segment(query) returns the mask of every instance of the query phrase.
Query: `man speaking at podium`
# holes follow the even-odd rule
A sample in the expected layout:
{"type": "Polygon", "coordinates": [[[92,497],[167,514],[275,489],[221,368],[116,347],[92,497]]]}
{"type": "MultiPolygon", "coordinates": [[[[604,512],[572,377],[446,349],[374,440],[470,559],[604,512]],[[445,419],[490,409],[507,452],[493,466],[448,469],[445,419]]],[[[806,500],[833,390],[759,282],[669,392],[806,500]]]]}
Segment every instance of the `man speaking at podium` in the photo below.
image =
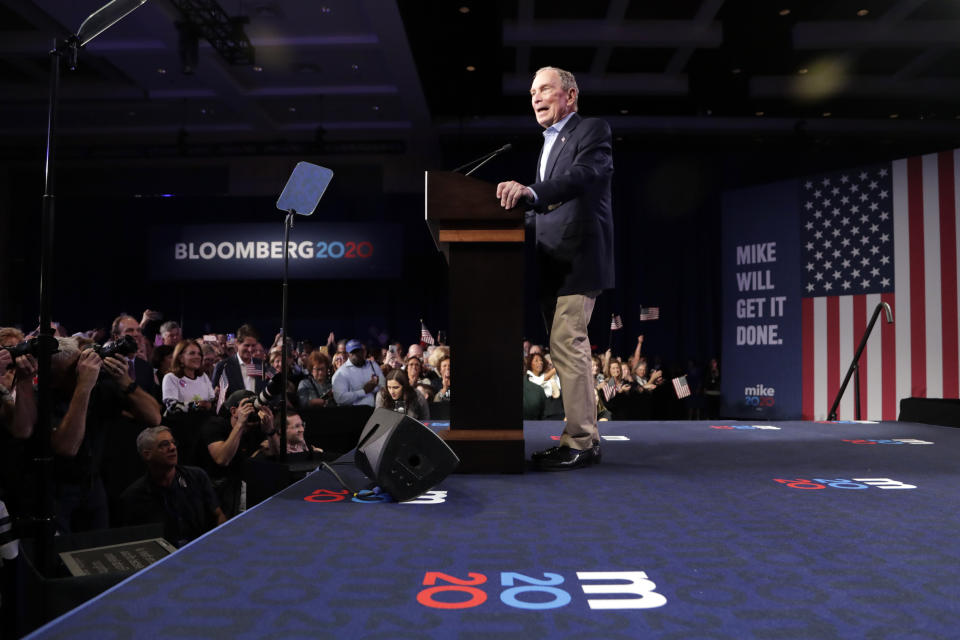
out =
{"type": "Polygon", "coordinates": [[[614,285],[613,228],[611,205],[611,185],[613,169],[610,127],[605,121],[593,118],[581,118],[576,110],[579,93],[573,73],[553,67],[544,67],[537,72],[530,90],[532,105],[537,121],[544,129],[544,143],[538,163],[535,183],[529,186],[513,181],[498,183],[497,194],[503,208],[510,209],[525,200],[536,214],[536,252],[539,271],[539,300],[550,337],[551,356],[559,375],[566,423],[559,446],[532,454],[532,461],[539,470],[562,470],[579,468],[599,463],[601,458],[590,345],[587,329],[597,295],[614,285]]]}

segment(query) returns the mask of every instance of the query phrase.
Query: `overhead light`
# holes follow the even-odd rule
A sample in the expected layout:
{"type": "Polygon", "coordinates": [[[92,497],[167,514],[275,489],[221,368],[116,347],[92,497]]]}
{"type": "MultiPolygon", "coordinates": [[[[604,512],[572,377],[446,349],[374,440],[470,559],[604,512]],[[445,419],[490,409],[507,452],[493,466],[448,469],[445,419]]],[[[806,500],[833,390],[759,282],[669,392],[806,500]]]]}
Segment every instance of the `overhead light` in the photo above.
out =
{"type": "Polygon", "coordinates": [[[167,70],[166,69],[161,67],[157,69],[157,73],[161,75],[165,75],[167,72],[167,70]]]}
{"type": "Polygon", "coordinates": [[[759,116],[764,116],[765,114],[765,112],[763,111],[758,111],[754,113],[756,114],[754,115],[759,116]]]}
{"type": "Polygon", "coordinates": [[[828,111],[826,111],[822,113],[823,118],[824,117],[830,117],[832,116],[832,112],[828,111]]]}
{"type": "Polygon", "coordinates": [[[252,67],[255,72],[261,72],[263,71],[263,67],[258,65],[256,65],[252,67]]]}
{"type": "Polygon", "coordinates": [[[476,70],[476,67],[473,65],[469,65],[465,67],[468,72],[472,72],[476,70]]]}
{"type": "Polygon", "coordinates": [[[863,17],[869,14],[869,10],[867,9],[861,9],[856,12],[856,16],[863,17]]]}
{"type": "Polygon", "coordinates": [[[470,12],[470,7],[466,6],[462,6],[457,10],[462,14],[466,14],[470,12]]]}
{"type": "Polygon", "coordinates": [[[351,67],[352,70],[356,72],[360,68],[358,64],[352,64],[351,67]]]}
{"type": "Polygon", "coordinates": [[[627,109],[620,109],[620,114],[625,115],[629,114],[629,110],[627,109]]]}
{"type": "Polygon", "coordinates": [[[325,14],[329,14],[333,10],[328,6],[322,6],[320,10],[321,10],[321,13],[325,14]]]}
{"type": "Polygon", "coordinates": [[[293,113],[297,111],[297,108],[294,106],[289,106],[288,109],[289,112],[293,113]]]}
{"type": "Polygon", "coordinates": [[[731,73],[736,74],[734,75],[739,74],[743,71],[742,70],[741,68],[733,68],[731,71],[731,73]]]}
{"type": "Polygon", "coordinates": [[[372,108],[373,111],[378,111],[380,110],[380,106],[378,105],[374,105],[372,108]]]}
{"type": "Polygon", "coordinates": [[[807,74],[809,71],[810,70],[806,68],[802,68],[798,70],[798,74],[803,75],[807,74]]]}
{"type": "Polygon", "coordinates": [[[789,8],[786,8],[782,9],[778,12],[780,16],[786,16],[790,14],[792,12],[789,8]]]}
{"type": "Polygon", "coordinates": [[[895,119],[899,118],[899,114],[897,113],[893,113],[889,115],[890,120],[891,119],[895,119]]]}

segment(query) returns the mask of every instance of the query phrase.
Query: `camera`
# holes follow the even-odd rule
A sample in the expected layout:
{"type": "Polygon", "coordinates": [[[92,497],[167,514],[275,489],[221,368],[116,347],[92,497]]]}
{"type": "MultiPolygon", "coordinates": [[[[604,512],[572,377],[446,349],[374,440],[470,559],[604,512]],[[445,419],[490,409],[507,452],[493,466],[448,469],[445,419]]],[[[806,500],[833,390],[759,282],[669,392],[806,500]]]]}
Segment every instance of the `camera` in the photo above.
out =
{"type": "MultiPolygon", "coordinates": [[[[1,347],[9,352],[13,361],[23,355],[39,355],[41,344],[41,340],[48,341],[51,354],[58,352],[58,342],[53,336],[41,335],[40,336],[28,339],[16,345],[1,347]]],[[[13,368],[15,366],[12,361],[9,368],[13,368]]]]}
{"type": "Polygon", "coordinates": [[[103,359],[113,356],[121,356],[128,357],[136,354],[138,350],[138,346],[136,341],[132,336],[126,335],[100,345],[94,344],[92,348],[103,359]]]}

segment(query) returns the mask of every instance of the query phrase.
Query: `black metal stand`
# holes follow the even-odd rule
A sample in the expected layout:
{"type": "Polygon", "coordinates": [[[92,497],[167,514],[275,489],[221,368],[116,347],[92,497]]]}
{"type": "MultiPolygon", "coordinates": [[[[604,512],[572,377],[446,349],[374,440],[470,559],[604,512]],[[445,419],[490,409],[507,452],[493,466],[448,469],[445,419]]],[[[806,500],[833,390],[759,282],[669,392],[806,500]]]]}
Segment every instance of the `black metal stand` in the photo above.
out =
{"type": "Polygon", "coordinates": [[[288,299],[289,239],[295,213],[289,209],[284,221],[284,252],[282,290],[281,333],[282,358],[281,363],[281,375],[282,397],[279,419],[279,426],[274,426],[280,430],[280,447],[279,458],[280,462],[286,462],[287,450],[286,426],[287,422],[287,401],[286,397],[288,372],[287,325],[288,299]]]}
{"type": "Polygon", "coordinates": [[[859,360],[881,310],[885,311],[886,320],[889,324],[893,323],[892,311],[888,303],[882,302],[877,305],[863,336],[839,390],[828,414],[828,420],[833,421],[837,419],[837,411],[843,395],[851,377],[854,376],[855,419],[861,420],[859,373],[859,360]]]}

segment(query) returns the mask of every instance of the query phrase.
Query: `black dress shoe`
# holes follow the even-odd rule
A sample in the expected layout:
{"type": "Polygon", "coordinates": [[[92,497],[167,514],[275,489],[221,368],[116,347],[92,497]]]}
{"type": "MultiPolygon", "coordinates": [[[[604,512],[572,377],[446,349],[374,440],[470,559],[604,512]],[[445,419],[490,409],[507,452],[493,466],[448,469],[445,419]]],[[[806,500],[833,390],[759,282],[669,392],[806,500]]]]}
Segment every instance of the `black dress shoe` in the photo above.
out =
{"type": "MultiPolygon", "coordinates": [[[[545,458],[557,455],[562,446],[555,446],[541,451],[535,452],[531,454],[531,461],[536,463],[545,458]]],[[[591,448],[595,458],[594,464],[599,464],[601,460],[601,453],[599,441],[595,441],[591,448]]]]}
{"type": "Polygon", "coordinates": [[[536,469],[546,471],[564,470],[580,468],[599,463],[601,459],[599,443],[590,448],[583,450],[577,450],[565,445],[551,448],[533,455],[532,459],[536,469]]]}

